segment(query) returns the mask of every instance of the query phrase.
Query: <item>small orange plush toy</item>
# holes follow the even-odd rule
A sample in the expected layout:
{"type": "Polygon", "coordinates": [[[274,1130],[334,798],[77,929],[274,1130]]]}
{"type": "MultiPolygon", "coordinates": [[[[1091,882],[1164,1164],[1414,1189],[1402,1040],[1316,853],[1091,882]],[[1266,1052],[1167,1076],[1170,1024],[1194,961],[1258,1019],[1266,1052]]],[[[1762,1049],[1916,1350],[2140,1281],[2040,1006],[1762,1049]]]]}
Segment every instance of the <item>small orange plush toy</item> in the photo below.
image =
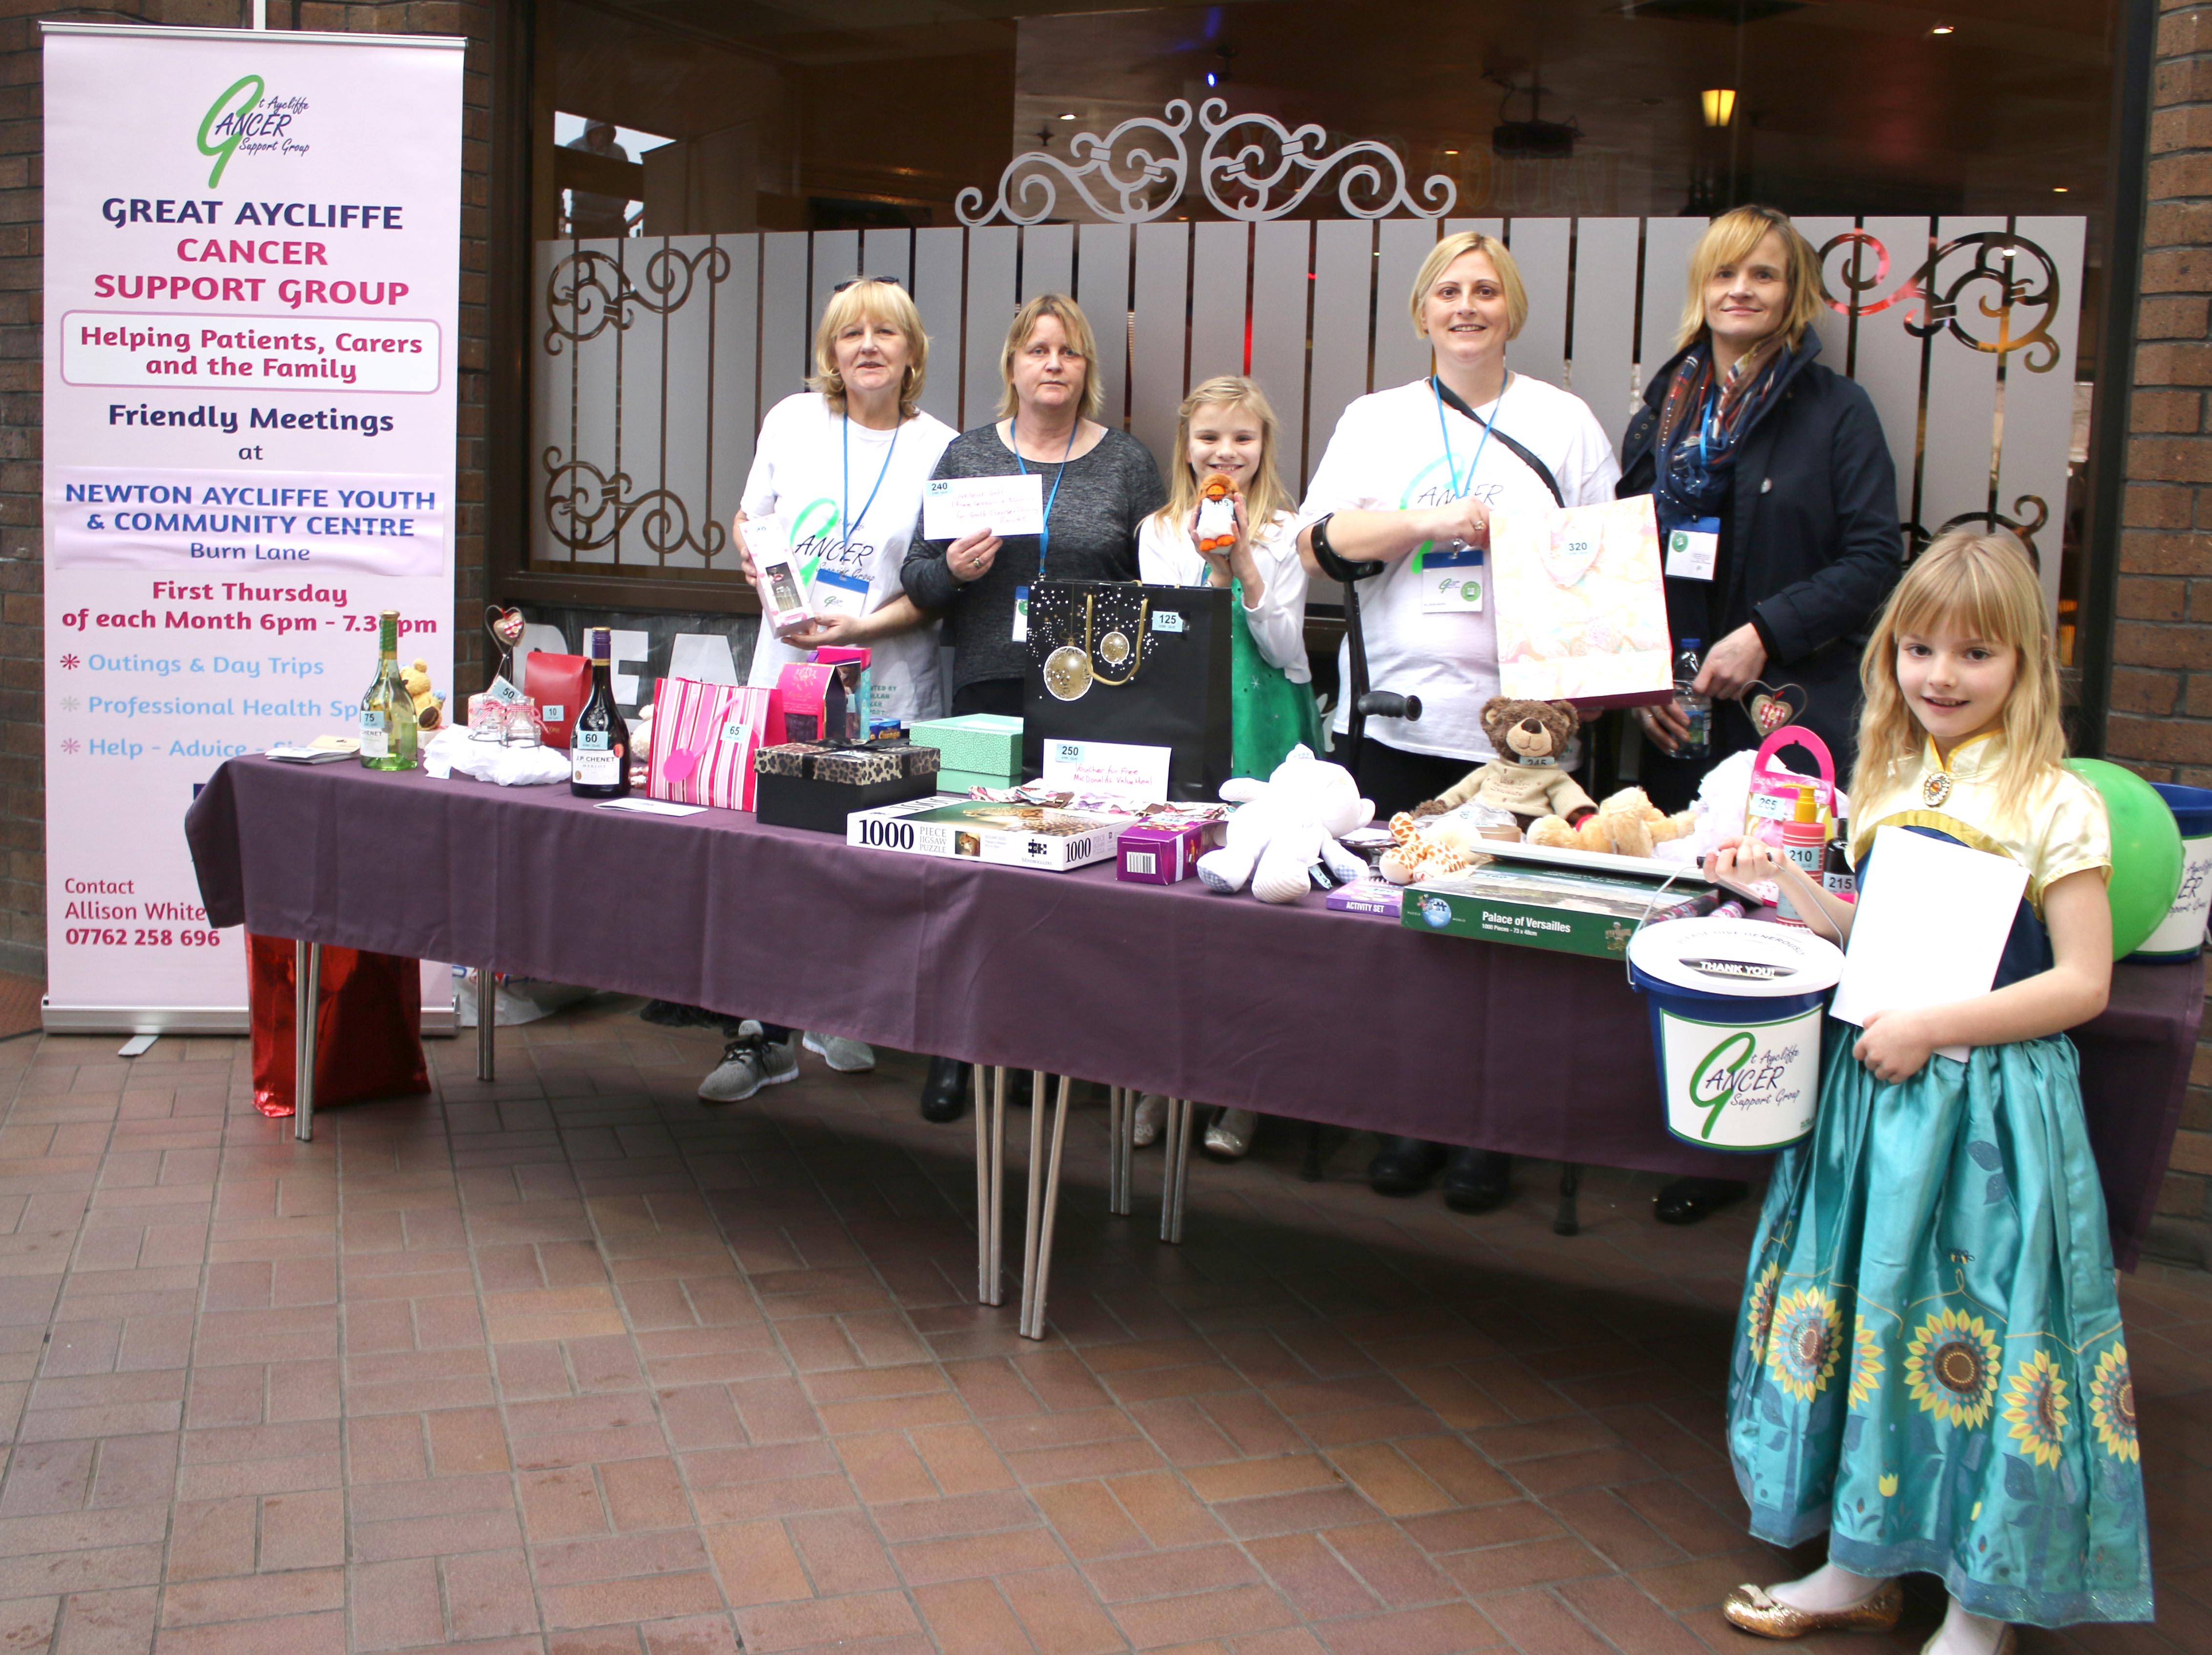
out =
{"type": "Polygon", "coordinates": [[[1200,483],[1194,543],[1201,554],[1228,551],[1236,543],[1234,512],[1237,490],[1231,478],[1216,471],[1206,476],[1200,483]]]}

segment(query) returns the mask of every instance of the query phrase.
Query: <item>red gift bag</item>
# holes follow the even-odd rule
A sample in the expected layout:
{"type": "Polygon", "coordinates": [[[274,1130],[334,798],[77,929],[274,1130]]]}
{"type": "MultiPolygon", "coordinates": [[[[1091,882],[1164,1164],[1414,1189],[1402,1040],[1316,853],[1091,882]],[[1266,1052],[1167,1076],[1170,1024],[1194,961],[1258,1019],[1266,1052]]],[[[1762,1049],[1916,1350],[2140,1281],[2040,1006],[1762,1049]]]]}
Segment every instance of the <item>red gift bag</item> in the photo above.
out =
{"type": "Polygon", "coordinates": [[[588,658],[537,652],[526,658],[524,693],[538,703],[543,721],[545,744],[565,750],[570,746],[570,729],[591,689],[592,670],[588,658]]]}
{"type": "MultiPolygon", "coordinates": [[[[315,1103],[318,1108],[370,1099],[427,1092],[430,1089],[421,1037],[420,963],[414,960],[325,944],[321,952],[316,1025],[315,1103]]],[[[264,1115],[279,1117],[295,1113],[296,944],[293,940],[247,934],[254,1104],[264,1115]]]]}

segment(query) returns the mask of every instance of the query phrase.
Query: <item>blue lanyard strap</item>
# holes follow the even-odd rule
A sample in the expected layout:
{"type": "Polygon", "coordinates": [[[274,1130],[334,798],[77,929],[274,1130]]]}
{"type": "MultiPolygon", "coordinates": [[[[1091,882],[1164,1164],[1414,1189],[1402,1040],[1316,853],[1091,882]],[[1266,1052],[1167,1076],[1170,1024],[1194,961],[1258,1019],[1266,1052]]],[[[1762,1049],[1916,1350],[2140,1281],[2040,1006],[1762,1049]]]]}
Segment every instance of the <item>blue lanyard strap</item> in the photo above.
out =
{"type": "MultiPolygon", "coordinates": [[[[1468,473],[1466,488],[1462,489],[1453,457],[1448,426],[1444,417],[1444,408],[1436,378],[1431,376],[1431,385],[1437,415],[1445,461],[1454,500],[1463,499],[1468,489],[1471,489],[1491,432],[1491,422],[1482,422],[1482,433],[1468,473]]],[[[1511,378],[1510,372],[1493,407],[1493,416],[1511,378]]]]}
{"type": "Polygon", "coordinates": [[[881,487],[895,453],[896,444],[903,422],[895,428],[876,482],[861,510],[859,519],[849,516],[850,476],[849,471],[849,434],[851,421],[848,415],[842,420],[843,488],[840,503],[843,537],[848,544],[852,542],[881,487]]]}
{"type": "MultiPolygon", "coordinates": [[[[1510,370],[1494,403],[1492,421],[1479,421],[1483,430],[1467,475],[1467,482],[1462,488],[1455,466],[1438,382],[1433,374],[1431,379],[1432,397],[1435,401],[1448,476],[1455,501],[1463,499],[1467,492],[1471,490],[1494,422],[1496,412],[1511,380],[1510,370]]],[[[1425,542],[1416,551],[1413,561],[1417,572],[1425,567],[1425,556],[1433,543],[1425,542]]]]}
{"type": "MultiPolygon", "coordinates": [[[[1040,550],[1037,579],[1044,579],[1049,546],[1049,521],[1072,449],[1073,440],[1081,422],[1079,416],[1070,433],[1053,487],[1044,506],[1040,537],[1040,550]]],[[[1013,450],[1021,475],[1029,476],[1026,466],[1018,447],[1018,440],[1014,421],[1009,421],[1009,446],[1013,450]]]]}

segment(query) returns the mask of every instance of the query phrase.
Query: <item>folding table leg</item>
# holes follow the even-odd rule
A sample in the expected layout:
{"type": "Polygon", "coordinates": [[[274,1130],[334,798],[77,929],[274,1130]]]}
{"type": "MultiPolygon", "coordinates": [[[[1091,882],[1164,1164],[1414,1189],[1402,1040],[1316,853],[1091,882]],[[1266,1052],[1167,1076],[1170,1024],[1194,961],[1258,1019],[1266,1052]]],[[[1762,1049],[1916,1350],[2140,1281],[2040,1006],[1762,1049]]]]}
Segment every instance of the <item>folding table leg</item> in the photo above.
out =
{"type": "Polygon", "coordinates": [[[1162,1241],[1178,1245],[1182,1238],[1184,1194],[1186,1189],[1194,1106],[1189,1100],[1171,1098],[1168,1100],[1160,1237],[1162,1241]]]}
{"type": "Polygon", "coordinates": [[[319,984],[320,945],[302,940],[297,943],[295,956],[295,1105],[294,1133],[297,1142],[310,1142],[313,1137],[319,984]]]}
{"type": "Polygon", "coordinates": [[[1133,1088],[1109,1088],[1109,1211],[1111,1215],[1127,1216],[1131,1215],[1135,1107],[1139,1095],[1133,1088]]]}
{"type": "Polygon", "coordinates": [[[1002,1068],[987,1069],[979,1064],[975,1069],[978,1176],[979,1304],[999,1306],[1004,1302],[1002,1249],[1004,1197],[1003,1171],[1006,1071],[1002,1068]]]}
{"type": "Polygon", "coordinates": [[[490,967],[479,967],[477,975],[477,1076],[480,1082],[489,1082],[495,1079],[495,1031],[496,986],[495,974],[490,967]]]}
{"type": "Polygon", "coordinates": [[[1027,1329],[1036,1282],[1045,1168],[1044,1128],[1045,1076],[1042,1071],[1032,1071],[1031,1109],[1021,1304],[1018,1326],[1027,1329]]]}
{"type": "MultiPolygon", "coordinates": [[[[1040,1234],[1035,1251],[1035,1283],[1028,1294],[1025,1317],[1018,1331],[1030,1339],[1043,1339],[1045,1312],[1059,1198],[1065,1130],[1071,1089],[1071,1078],[1062,1075],[1059,1079],[1054,1108],[1040,1234]]],[[[1038,1091],[1033,1100],[1032,1108],[1040,1116],[1045,1107],[1041,1075],[1038,1091]]]]}

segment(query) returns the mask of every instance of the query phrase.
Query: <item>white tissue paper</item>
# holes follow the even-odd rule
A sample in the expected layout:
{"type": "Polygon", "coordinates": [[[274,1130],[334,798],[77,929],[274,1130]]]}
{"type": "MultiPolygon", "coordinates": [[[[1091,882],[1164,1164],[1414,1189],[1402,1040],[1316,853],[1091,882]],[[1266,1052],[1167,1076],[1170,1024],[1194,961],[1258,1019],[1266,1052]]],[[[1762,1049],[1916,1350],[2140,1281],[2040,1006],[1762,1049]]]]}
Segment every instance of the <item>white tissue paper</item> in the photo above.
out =
{"type": "Polygon", "coordinates": [[[568,779],[569,766],[566,752],[547,746],[511,747],[500,743],[470,741],[466,726],[450,726],[439,731],[422,749],[423,768],[434,779],[447,779],[455,771],[471,778],[507,786],[548,785],[568,779]]]}

